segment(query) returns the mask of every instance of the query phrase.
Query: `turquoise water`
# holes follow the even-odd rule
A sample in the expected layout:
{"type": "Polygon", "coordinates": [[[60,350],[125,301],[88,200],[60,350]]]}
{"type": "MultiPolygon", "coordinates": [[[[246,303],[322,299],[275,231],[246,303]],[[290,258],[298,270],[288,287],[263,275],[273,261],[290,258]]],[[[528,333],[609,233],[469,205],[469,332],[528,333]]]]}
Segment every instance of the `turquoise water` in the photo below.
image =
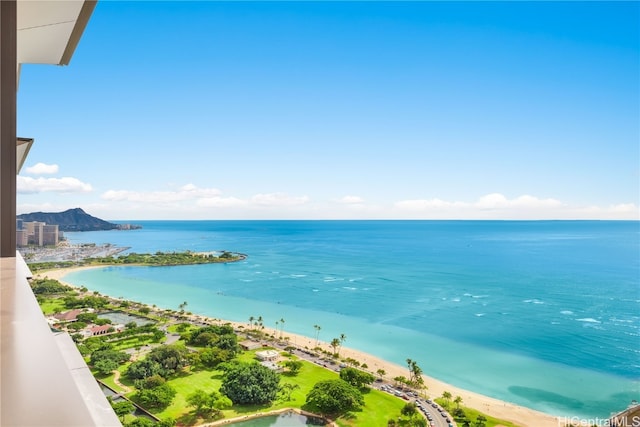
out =
{"type": "Polygon", "coordinates": [[[415,359],[427,374],[457,386],[556,415],[590,417],[604,417],[627,406],[632,399],[640,400],[640,222],[592,221],[139,221],[142,230],[77,233],[66,233],[71,242],[111,243],[131,247],[132,252],[229,250],[249,254],[245,261],[231,264],[166,267],[114,267],[70,273],[64,280],[107,294],[174,309],[186,299],[189,312],[239,321],[262,315],[268,328],[284,317],[284,330],[314,337],[316,324],[321,326],[320,340],[329,341],[343,333],[348,337],[345,345],[365,351],[404,366],[406,358],[415,359]]]}

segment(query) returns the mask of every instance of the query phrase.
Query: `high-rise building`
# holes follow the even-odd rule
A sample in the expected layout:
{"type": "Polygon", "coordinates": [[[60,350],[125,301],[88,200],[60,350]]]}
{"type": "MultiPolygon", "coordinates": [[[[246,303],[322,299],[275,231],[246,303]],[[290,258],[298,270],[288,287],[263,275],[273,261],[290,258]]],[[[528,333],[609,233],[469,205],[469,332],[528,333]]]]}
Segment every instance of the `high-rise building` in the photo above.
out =
{"type": "Polygon", "coordinates": [[[19,227],[17,221],[16,240],[17,247],[29,245],[29,244],[39,246],[53,246],[57,245],[61,237],[58,225],[48,224],[41,222],[27,222],[20,220],[19,227]]]}
{"type": "Polygon", "coordinates": [[[42,241],[44,246],[57,245],[59,241],[59,229],[58,225],[44,224],[43,231],[42,235],[44,240],[42,241]]]}

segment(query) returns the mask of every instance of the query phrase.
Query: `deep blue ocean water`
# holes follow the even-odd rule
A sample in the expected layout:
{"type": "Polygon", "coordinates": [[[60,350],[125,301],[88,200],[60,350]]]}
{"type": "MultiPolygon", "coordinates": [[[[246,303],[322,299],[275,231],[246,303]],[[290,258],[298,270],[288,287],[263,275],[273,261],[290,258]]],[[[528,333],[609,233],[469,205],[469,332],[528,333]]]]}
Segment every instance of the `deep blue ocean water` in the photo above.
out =
{"type": "Polygon", "coordinates": [[[64,280],[106,294],[174,309],[185,300],[193,313],[240,321],[262,316],[268,328],[284,317],[284,330],[315,338],[314,324],[321,325],[320,339],[327,342],[343,333],[348,337],[344,345],[371,353],[403,366],[407,358],[415,359],[427,374],[460,387],[556,415],[591,417],[604,417],[627,406],[633,399],[640,400],[640,222],[628,221],[126,221],[143,225],[141,230],[66,233],[71,243],[90,242],[129,246],[131,252],[231,250],[248,254],[247,260],[233,264],[166,267],[118,267],[72,272],[64,280]]]}

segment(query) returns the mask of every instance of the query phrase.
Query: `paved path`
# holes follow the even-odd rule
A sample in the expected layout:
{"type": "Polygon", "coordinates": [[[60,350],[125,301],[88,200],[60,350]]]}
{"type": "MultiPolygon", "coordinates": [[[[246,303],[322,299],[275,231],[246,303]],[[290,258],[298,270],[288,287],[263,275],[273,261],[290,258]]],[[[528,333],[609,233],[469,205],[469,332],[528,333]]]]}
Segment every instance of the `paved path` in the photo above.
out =
{"type": "Polygon", "coordinates": [[[114,383],[120,387],[123,390],[122,393],[128,393],[132,390],[129,387],[123,384],[119,381],[121,374],[119,370],[115,370],[117,371],[114,371],[114,383]]]}

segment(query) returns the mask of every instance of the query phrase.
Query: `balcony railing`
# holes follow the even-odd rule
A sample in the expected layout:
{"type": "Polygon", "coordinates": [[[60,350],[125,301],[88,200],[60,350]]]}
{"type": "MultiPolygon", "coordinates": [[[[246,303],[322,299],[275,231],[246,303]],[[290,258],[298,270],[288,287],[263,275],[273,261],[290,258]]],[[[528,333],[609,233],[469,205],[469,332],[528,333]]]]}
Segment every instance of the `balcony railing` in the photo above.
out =
{"type": "Polygon", "coordinates": [[[8,257],[0,259],[0,425],[4,427],[60,427],[122,426],[69,335],[65,333],[52,333],[32,292],[27,279],[32,274],[19,253],[15,258],[8,257]]]}

